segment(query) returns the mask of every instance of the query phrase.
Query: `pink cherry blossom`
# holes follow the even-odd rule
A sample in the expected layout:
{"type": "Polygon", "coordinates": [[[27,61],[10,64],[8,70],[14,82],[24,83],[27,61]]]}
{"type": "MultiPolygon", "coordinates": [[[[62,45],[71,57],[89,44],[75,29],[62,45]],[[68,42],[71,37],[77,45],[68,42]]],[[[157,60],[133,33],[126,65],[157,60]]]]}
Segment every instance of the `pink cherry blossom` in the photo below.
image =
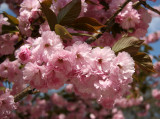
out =
{"type": "Polygon", "coordinates": [[[88,55],[90,54],[91,50],[91,45],[90,47],[87,43],[83,43],[78,41],[76,42],[71,46],[66,47],[65,49],[71,52],[73,56],[73,59],[70,60],[74,60],[71,62],[75,62],[74,66],[73,67],[74,70],[80,70],[84,68],[81,68],[87,66],[89,62],[87,62],[88,55]]]}
{"type": "Polygon", "coordinates": [[[17,107],[16,103],[14,101],[14,96],[10,94],[10,92],[7,88],[5,93],[0,95],[0,108],[1,106],[0,111],[0,117],[1,119],[6,118],[8,117],[6,116],[9,116],[13,110],[15,110],[17,107]]]}
{"type": "Polygon", "coordinates": [[[46,92],[47,90],[47,84],[45,80],[44,79],[45,66],[40,66],[35,63],[29,63],[31,62],[27,63],[23,71],[23,78],[25,82],[25,83],[29,83],[31,86],[40,90],[43,92],[46,92]]]}
{"type": "Polygon", "coordinates": [[[124,52],[120,52],[117,57],[113,60],[113,62],[111,66],[112,68],[111,67],[111,72],[110,72],[114,78],[115,75],[117,77],[118,75],[118,81],[119,79],[120,83],[125,84],[131,83],[132,81],[132,76],[135,71],[133,70],[135,70],[134,67],[134,60],[132,58],[128,53],[124,52]]]}
{"type": "Polygon", "coordinates": [[[138,11],[132,8],[132,2],[130,2],[123,10],[123,11],[118,14],[116,18],[117,23],[121,23],[119,24],[123,27],[122,28],[126,29],[133,28],[137,25],[135,24],[138,24],[140,21],[140,14],[138,14],[138,11]]]}
{"type": "Polygon", "coordinates": [[[67,73],[68,75],[72,70],[72,60],[73,54],[70,54],[72,53],[66,50],[60,50],[56,52],[52,55],[52,57],[49,62],[53,67],[54,70],[63,73],[61,74],[65,74],[67,77],[67,73]]]}
{"type": "Polygon", "coordinates": [[[152,96],[158,100],[160,100],[160,91],[157,89],[153,89],[152,92],[152,96]]]}
{"type": "Polygon", "coordinates": [[[28,10],[36,10],[40,8],[40,5],[38,0],[33,0],[35,1],[31,0],[23,0],[23,2],[21,4],[21,10],[25,9],[28,10]]]}
{"type": "Polygon", "coordinates": [[[15,48],[14,47],[14,40],[12,40],[12,35],[8,34],[3,34],[5,35],[1,35],[0,38],[0,56],[5,55],[12,54],[13,53],[15,48]]]}
{"type": "Polygon", "coordinates": [[[28,62],[30,58],[31,54],[31,52],[29,48],[31,46],[27,45],[22,45],[24,46],[20,47],[21,48],[14,53],[16,53],[16,57],[21,61],[24,63],[28,62]]]}
{"type": "Polygon", "coordinates": [[[118,111],[113,115],[112,119],[125,119],[125,118],[122,111],[118,111]]]}
{"type": "Polygon", "coordinates": [[[60,72],[58,72],[54,71],[54,70],[52,66],[50,67],[49,65],[48,69],[47,67],[44,75],[44,80],[46,81],[48,89],[59,89],[60,88],[64,85],[67,80],[65,76],[65,75],[60,72]]]}
{"type": "Polygon", "coordinates": [[[92,67],[94,71],[98,73],[97,70],[98,69],[100,71],[107,73],[109,72],[110,67],[112,60],[113,59],[115,58],[115,54],[114,53],[111,49],[110,47],[105,47],[101,49],[101,48],[98,47],[92,50],[90,58],[91,62],[93,62],[92,65],[93,65],[92,67]]]}
{"type": "Polygon", "coordinates": [[[42,37],[37,37],[39,38],[35,39],[32,45],[31,51],[33,55],[36,59],[40,59],[46,62],[47,61],[51,58],[52,54],[54,54],[56,50],[62,50],[63,48],[64,47],[60,38],[58,35],[57,36],[53,30],[53,32],[51,31],[47,31],[42,33],[42,37]]]}

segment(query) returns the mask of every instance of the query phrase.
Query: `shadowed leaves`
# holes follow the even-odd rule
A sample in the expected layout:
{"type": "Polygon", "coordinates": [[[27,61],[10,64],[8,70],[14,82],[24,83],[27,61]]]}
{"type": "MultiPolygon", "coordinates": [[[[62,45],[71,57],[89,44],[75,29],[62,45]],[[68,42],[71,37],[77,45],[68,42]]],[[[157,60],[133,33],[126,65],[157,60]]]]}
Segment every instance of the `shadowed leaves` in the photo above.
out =
{"type": "Polygon", "coordinates": [[[81,11],[81,0],[73,0],[69,3],[65,6],[65,7],[61,9],[57,17],[58,21],[58,23],[62,25],[66,25],[72,23],[79,15],[81,11]]]}
{"type": "Polygon", "coordinates": [[[42,12],[43,12],[47,20],[50,27],[51,31],[54,31],[54,28],[57,23],[57,18],[55,14],[49,7],[51,3],[50,4],[49,0],[45,1],[47,0],[43,1],[44,2],[40,3],[42,8],[42,12]],[[47,1],[48,1],[48,2],[47,3],[47,1]]]}

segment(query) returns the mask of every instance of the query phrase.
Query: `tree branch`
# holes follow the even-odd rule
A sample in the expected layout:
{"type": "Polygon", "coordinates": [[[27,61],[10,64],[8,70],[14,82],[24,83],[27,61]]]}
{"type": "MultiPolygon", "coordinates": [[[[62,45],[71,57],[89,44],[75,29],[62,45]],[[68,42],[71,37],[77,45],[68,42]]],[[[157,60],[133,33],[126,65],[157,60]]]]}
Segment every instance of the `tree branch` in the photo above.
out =
{"type": "Polygon", "coordinates": [[[40,92],[37,90],[33,89],[29,86],[27,87],[23,90],[23,91],[19,93],[14,96],[14,101],[17,102],[21,100],[21,99],[25,97],[29,94],[34,94],[40,92]]]}
{"type": "Polygon", "coordinates": [[[156,9],[147,4],[145,1],[140,0],[140,2],[143,6],[156,13],[160,15],[160,11],[159,11],[156,9]]]}
{"type": "Polygon", "coordinates": [[[106,22],[105,25],[107,26],[101,29],[101,33],[96,33],[92,35],[96,38],[91,37],[86,40],[85,42],[89,44],[90,44],[100,37],[101,37],[103,33],[110,29],[110,28],[114,23],[113,22],[115,18],[123,9],[131,0],[127,0],[114,14],[114,15],[109,18],[106,22]]]}

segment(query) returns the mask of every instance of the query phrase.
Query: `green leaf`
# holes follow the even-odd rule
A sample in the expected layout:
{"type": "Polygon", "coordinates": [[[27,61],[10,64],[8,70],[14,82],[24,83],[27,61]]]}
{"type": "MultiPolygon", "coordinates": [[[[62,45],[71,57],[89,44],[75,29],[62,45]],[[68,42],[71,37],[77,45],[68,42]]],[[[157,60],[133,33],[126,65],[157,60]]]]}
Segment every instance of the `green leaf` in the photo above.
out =
{"type": "Polygon", "coordinates": [[[3,15],[8,18],[8,20],[11,24],[18,25],[19,23],[18,19],[10,15],[5,12],[3,12],[3,15]]]}
{"type": "Polygon", "coordinates": [[[58,24],[56,24],[55,27],[55,31],[57,35],[58,35],[63,39],[72,39],[72,35],[66,30],[68,29],[64,29],[66,28],[58,24]]]}
{"type": "Polygon", "coordinates": [[[41,2],[43,3],[40,3],[42,8],[42,12],[43,12],[47,20],[50,27],[51,31],[54,31],[55,26],[57,23],[57,18],[54,12],[49,8],[47,3],[45,2],[41,2]]]}
{"type": "Polygon", "coordinates": [[[2,25],[2,33],[1,34],[11,33],[15,33],[18,32],[18,28],[17,30],[16,26],[10,25],[2,25]]]}
{"type": "Polygon", "coordinates": [[[152,61],[149,55],[143,52],[138,52],[133,58],[138,66],[142,69],[148,72],[155,72],[154,68],[153,67],[152,61]]]}
{"type": "Polygon", "coordinates": [[[123,51],[127,52],[132,56],[136,55],[139,50],[139,49],[141,45],[144,41],[142,40],[137,39],[139,38],[133,37],[123,37],[123,38],[119,40],[113,45],[112,50],[117,54],[119,53],[117,52],[122,52],[123,51]]]}
{"type": "Polygon", "coordinates": [[[79,15],[81,11],[81,0],[73,0],[69,3],[65,6],[65,7],[61,9],[57,17],[58,21],[58,23],[62,25],[66,25],[72,23],[79,15]]]}
{"type": "Polygon", "coordinates": [[[73,26],[77,24],[83,24],[85,27],[85,24],[88,24],[92,26],[95,30],[99,30],[101,28],[106,26],[102,24],[95,19],[90,17],[81,17],[77,19],[76,19],[73,24],[73,26]]]}

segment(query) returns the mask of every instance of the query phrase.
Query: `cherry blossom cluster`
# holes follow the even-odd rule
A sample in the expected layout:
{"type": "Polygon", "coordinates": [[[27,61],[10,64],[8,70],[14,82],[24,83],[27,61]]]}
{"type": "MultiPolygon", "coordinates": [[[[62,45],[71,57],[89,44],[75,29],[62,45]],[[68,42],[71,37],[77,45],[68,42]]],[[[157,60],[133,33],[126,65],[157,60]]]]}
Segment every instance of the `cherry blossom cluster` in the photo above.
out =
{"type": "Polygon", "coordinates": [[[6,59],[3,63],[0,64],[0,77],[2,77],[8,79],[8,81],[13,83],[12,85],[12,89],[11,94],[14,95],[20,92],[26,87],[23,80],[22,81],[23,77],[23,74],[21,69],[20,68],[20,63],[16,60],[11,62],[11,61],[8,60],[10,59],[6,59]]]}
{"type": "MultiPolygon", "coordinates": [[[[3,91],[0,91],[0,109],[1,107],[0,112],[0,117],[3,119],[7,119],[9,115],[10,116],[12,112],[12,110],[18,109],[17,108],[17,106],[18,104],[14,102],[14,98],[13,95],[10,94],[10,90],[8,89],[6,89],[4,94],[3,91]]],[[[0,86],[2,86],[1,82],[0,81],[0,86]]]]}
{"type": "Polygon", "coordinates": [[[122,95],[125,91],[128,86],[128,84],[132,82],[132,75],[134,72],[134,61],[128,53],[124,52],[119,53],[117,57],[110,47],[99,48],[99,47],[91,49],[93,48],[86,43],[83,43],[79,41],[76,42],[71,46],[64,47],[61,40],[59,36],[54,33],[56,32],[50,31],[42,32],[42,36],[35,39],[29,38],[26,44],[21,47],[16,52],[16,56],[21,63],[25,64],[23,71],[23,78],[25,82],[30,84],[33,87],[40,90],[40,91],[45,92],[49,89],[58,89],[65,84],[73,84],[75,88],[75,92],[79,94],[88,96],[92,95],[100,101],[110,101],[110,106],[114,103],[114,99],[122,95]]]}

